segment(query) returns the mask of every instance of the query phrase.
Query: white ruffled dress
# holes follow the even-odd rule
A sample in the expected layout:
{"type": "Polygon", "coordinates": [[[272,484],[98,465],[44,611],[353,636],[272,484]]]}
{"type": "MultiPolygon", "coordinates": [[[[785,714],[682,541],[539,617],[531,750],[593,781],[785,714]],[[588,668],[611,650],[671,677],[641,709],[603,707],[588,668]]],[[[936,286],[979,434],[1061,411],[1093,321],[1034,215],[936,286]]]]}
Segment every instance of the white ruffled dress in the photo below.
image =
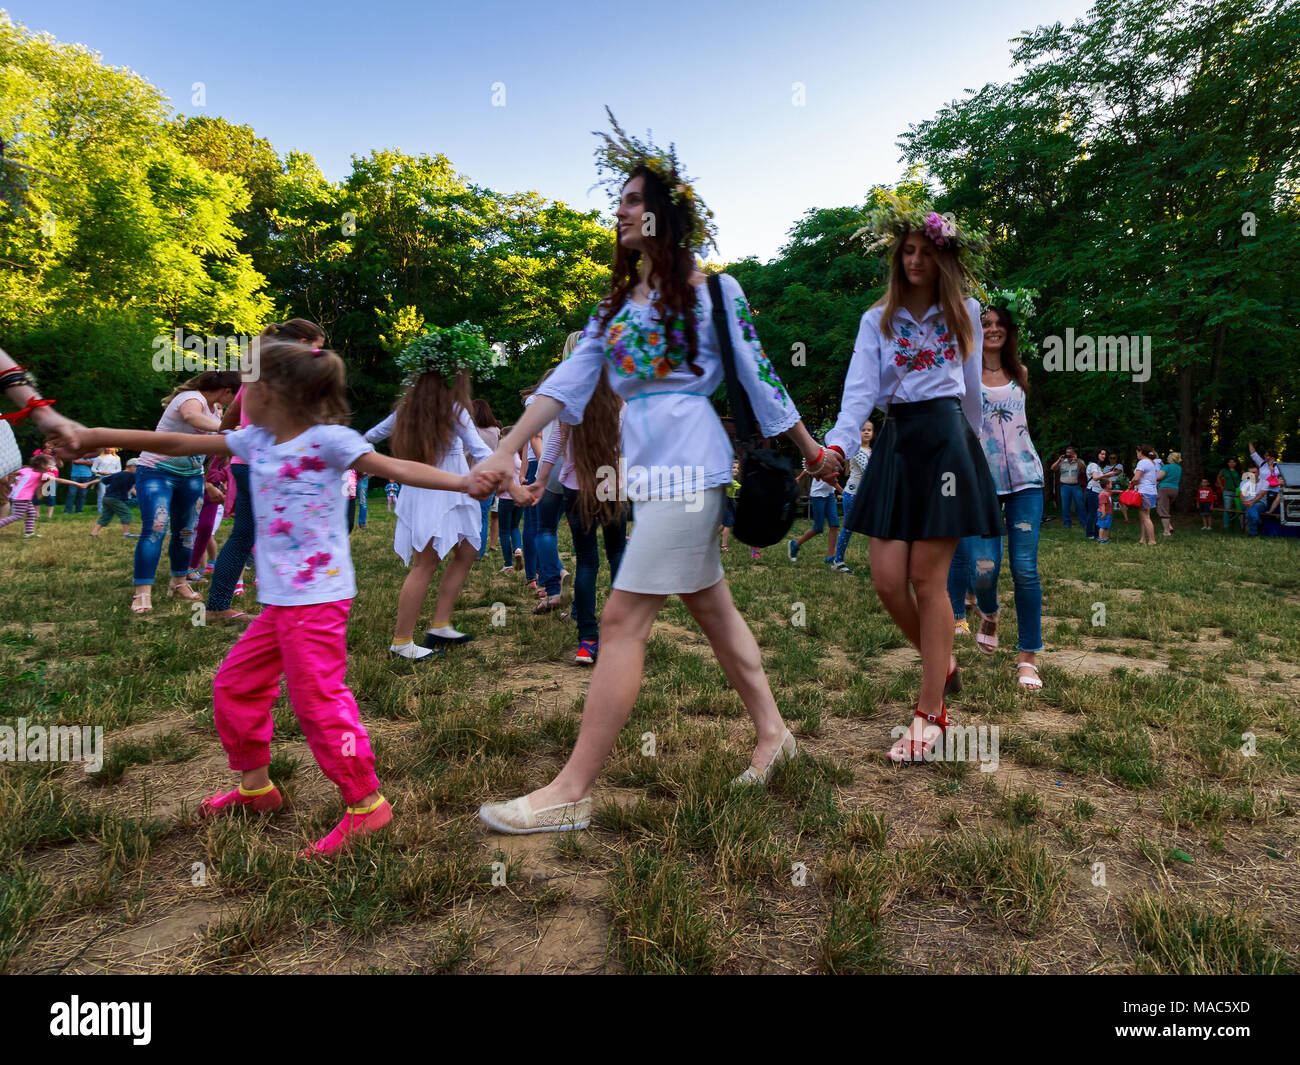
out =
{"type": "MultiPolygon", "coordinates": [[[[430,548],[441,558],[445,558],[461,540],[467,542],[477,551],[481,545],[482,516],[479,502],[465,493],[428,489],[403,485],[395,509],[397,522],[393,549],[408,566],[413,552],[430,548]]],[[[478,462],[492,455],[464,408],[456,407],[456,433],[447,452],[435,465],[443,471],[460,475],[468,473],[467,451],[478,462]]],[[[391,436],[396,418],[395,412],[365,434],[366,441],[376,443],[391,436]]]]}

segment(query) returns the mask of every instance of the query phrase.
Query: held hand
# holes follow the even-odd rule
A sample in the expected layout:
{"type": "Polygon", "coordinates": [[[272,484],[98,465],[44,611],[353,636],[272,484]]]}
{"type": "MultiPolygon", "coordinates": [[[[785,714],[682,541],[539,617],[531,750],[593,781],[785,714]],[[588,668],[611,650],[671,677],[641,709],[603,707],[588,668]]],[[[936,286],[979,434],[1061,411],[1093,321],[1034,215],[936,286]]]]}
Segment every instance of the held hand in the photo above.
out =
{"type": "Polygon", "coordinates": [[[488,480],[491,492],[496,492],[500,490],[503,484],[512,479],[514,474],[514,466],[512,453],[497,451],[488,458],[476,464],[470,471],[471,478],[477,475],[488,480]]]}
{"type": "Polygon", "coordinates": [[[63,424],[54,428],[41,426],[46,433],[46,448],[52,451],[56,459],[62,461],[78,457],[101,448],[96,429],[90,429],[58,416],[63,424]]]}
{"type": "Polygon", "coordinates": [[[481,468],[483,464],[478,464],[466,477],[466,486],[465,491],[475,499],[481,501],[490,497],[495,490],[496,484],[489,473],[481,468]]]}
{"type": "Polygon", "coordinates": [[[53,449],[66,448],[71,452],[82,447],[81,436],[85,431],[84,426],[54,411],[51,406],[38,407],[31,415],[32,422],[44,433],[46,446],[53,449]]]}

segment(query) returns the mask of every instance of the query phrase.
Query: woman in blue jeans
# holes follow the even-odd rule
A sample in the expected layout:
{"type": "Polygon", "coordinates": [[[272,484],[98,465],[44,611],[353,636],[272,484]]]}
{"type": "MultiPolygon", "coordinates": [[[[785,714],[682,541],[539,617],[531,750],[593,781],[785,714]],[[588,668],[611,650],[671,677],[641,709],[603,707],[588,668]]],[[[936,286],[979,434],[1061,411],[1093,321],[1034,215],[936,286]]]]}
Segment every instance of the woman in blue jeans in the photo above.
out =
{"type": "MultiPolygon", "coordinates": [[[[1036,664],[1036,653],[1042,650],[1041,619],[1042,596],[1037,564],[1038,545],[1043,511],[1043,465],[1032,444],[1025,417],[1027,372],[1018,355],[1018,326],[1007,307],[994,304],[983,315],[982,420],[980,437],[1003,511],[1018,625],[1017,681],[1021,690],[1037,690],[1043,687],[1036,664]]],[[[959,541],[949,570],[948,591],[955,619],[965,619],[967,589],[973,587],[981,620],[976,637],[978,648],[990,654],[997,648],[999,614],[998,583],[1002,554],[1002,538],[967,537],[959,541]]]]}
{"type": "MultiPolygon", "coordinates": [[[[138,457],[135,486],[141,514],[142,530],[135,549],[132,612],[138,614],[150,612],[152,587],[169,524],[172,531],[168,547],[170,576],[167,595],[194,601],[202,599],[187,582],[193,537],[203,492],[202,462],[198,456],[171,456],[146,451],[138,457]]],[[[155,431],[167,433],[194,433],[215,432],[221,425],[220,406],[231,403],[241,380],[238,371],[206,371],[177,387],[162,401],[164,411],[155,431]]]]}
{"type": "MultiPolygon", "coordinates": [[[[622,417],[625,406],[602,373],[579,425],[558,423],[544,450],[533,498],[557,469],[563,494],[561,498],[574,544],[576,577],[573,592],[573,616],[578,629],[579,644],[574,663],[593,666],[599,652],[599,625],[596,610],[596,587],[599,568],[597,533],[602,532],[612,586],[626,545],[626,505],[612,493],[599,490],[620,466],[622,417]]],[[[551,491],[542,491],[543,504],[555,497],[551,491]]]]}

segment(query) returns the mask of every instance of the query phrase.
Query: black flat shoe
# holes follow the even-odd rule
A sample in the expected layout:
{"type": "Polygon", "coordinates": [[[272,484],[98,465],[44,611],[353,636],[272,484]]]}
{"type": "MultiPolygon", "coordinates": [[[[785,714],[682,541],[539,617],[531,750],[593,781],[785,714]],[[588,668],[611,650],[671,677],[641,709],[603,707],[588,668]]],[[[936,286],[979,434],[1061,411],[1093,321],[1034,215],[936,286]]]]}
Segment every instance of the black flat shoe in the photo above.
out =
{"type": "Polygon", "coordinates": [[[426,636],[423,642],[424,646],[432,650],[437,650],[448,646],[464,644],[475,639],[472,635],[463,633],[460,637],[453,638],[437,635],[431,632],[426,632],[426,636]]]}

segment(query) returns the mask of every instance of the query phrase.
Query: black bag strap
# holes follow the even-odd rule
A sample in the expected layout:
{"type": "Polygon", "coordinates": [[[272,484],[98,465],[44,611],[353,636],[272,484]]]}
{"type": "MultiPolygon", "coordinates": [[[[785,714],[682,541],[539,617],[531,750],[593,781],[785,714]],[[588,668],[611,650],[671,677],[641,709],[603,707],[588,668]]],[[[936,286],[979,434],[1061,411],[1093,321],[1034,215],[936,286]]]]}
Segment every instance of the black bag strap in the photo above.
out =
{"type": "Polygon", "coordinates": [[[735,425],[737,440],[745,450],[753,450],[758,443],[759,435],[751,404],[736,372],[734,351],[727,312],[722,293],[720,274],[710,274],[707,281],[712,304],[712,316],[724,369],[729,403],[735,425]]]}

